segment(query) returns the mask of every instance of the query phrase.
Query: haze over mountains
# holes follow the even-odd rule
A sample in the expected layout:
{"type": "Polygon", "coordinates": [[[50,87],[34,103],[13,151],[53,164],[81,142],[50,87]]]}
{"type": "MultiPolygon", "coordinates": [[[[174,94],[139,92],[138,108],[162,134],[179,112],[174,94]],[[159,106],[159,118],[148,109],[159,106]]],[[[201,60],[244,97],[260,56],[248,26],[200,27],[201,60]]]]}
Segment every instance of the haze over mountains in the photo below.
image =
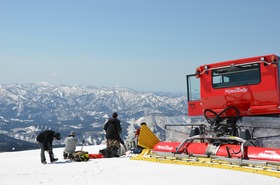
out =
{"type": "MultiPolygon", "coordinates": [[[[187,108],[186,97],[183,93],[179,95],[167,93],[162,93],[142,92],[127,88],[116,87],[112,88],[101,87],[69,86],[62,85],[58,86],[53,86],[45,83],[39,84],[16,84],[0,85],[0,134],[0,152],[1,151],[21,150],[23,143],[13,146],[9,144],[7,136],[21,140],[33,143],[37,134],[42,130],[51,129],[59,131],[65,138],[71,130],[75,130],[80,140],[85,139],[86,144],[100,144],[104,139],[103,125],[113,112],[118,112],[123,129],[122,136],[125,140],[131,138],[135,129],[143,121],[147,122],[151,129],[156,132],[161,139],[165,139],[164,124],[184,123],[189,119],[187,116],[187,108]],[[4,135],[6,139],[1,139],[4,135]]],[[[63,143],[63,139],[55,144],[59,145],[63,143]]]]}

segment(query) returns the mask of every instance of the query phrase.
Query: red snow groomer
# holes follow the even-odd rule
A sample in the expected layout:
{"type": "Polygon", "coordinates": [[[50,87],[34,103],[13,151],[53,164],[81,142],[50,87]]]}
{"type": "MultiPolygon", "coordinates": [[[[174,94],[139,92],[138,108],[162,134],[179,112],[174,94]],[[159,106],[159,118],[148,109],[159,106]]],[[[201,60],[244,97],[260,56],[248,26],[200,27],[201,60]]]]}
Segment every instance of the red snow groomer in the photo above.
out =
{"type": "MultiPolygon", "coordinates": [[[[138,156],[131,158],[159,162],[204,166],[222,168],[245,171],[278,177],[280,177],[280,148],[271,148],[262,146],[256,141],[263,138],[276,137],[280,137],[280,135],[263,136],[258,138],[253,136],[256,129],[268,128],[265,122],[259,126],[239,124],[241,118],[258,116],[267,117],[279,117],[280,113],[280,65],[278,56],[273,54],[269,55],[233,60],[204,65],[197,68],[195,74],[187,75],[187,80],[188,114],[190,117],[197,116],[205,116],[206,122],[202,124],[185,124],[176,126],[186,126],[191,128],[189,136],[182,141],[177,142],[167,141],[159,141],[146,126],[141,127],[138,144],[146,149],[138,156]]],[[[177,125],[166,125],[166,129],[177,125]]],[[[279,129],[279,127],[272,128],[268,129],[279,129]]]]}

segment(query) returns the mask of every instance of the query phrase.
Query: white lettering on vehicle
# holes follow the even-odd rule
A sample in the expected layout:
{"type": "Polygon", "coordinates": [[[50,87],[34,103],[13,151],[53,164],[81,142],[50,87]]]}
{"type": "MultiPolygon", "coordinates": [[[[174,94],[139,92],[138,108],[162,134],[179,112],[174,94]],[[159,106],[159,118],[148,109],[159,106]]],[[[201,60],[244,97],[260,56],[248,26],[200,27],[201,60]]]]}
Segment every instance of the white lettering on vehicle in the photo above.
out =
{"type": "Polygon", "coordinates": [[[280,155],[275,152],[277,151],[269,151],[267,150],[262,153],[259,153],[258,157],[262,158],[271,159],[280,159],[280,155]]]}
{"type": "Polygon", "coordinates": [[[225,94],[242,93],[246,93],[248,90],[249,89],[245,87],[243,88],[237,87],[232,89],[227,89],[225,90],[225,94]]]}
{"type": "Polygon", "coordinates": [[[171,146],[166,145],[162,146],[164,145],[161,145],[157,146],[157,149],[162,150],[172,151],[174,148],[171,146]]]}

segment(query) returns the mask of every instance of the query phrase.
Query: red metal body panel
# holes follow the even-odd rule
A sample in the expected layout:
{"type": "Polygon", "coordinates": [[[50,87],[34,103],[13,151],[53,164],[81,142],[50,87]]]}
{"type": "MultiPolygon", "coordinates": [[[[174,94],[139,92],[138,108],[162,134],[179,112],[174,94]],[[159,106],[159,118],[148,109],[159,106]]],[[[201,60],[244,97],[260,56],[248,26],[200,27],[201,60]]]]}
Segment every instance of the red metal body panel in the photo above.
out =
{"type": "Polygon", "coordinates": [[[242,157],[241,149],[240,145],[225,144],[227,145],[222,145],[218,148],[220,149],[218,150],[216,155],[219,156],[226,157],[228,156],[227,149],[227,147],[230,153],[232,158],[238,158],[242,157]]]}
{"type": "MultiPolygon", "coordinates": [[[[266,148],[250,146],[246,146],[244,149],[245,154],[245,158],[252,160],[272,161],[276,162],[280,162],[280,149],[270,148],[266,148]]],[[[222,144],[218,149],[215,156],[226,157],[228,157],[228,150],[230,153],[230,157],[233,158],[242,158],[241,145],[226,144],[222,144]]],[[[191,142],[193,143],[187,143],[183,146],[179,152],[180,153],[187,151],[189,155],[190,154],[194,154],[201,155],[206,154],[208,143],[197,143],[191,142]]],[[[159,142],[154,146],[153,151],[156,152],[161,153],[159,152],[166,153],[174,153],[176,152],[176,148],[180,145],[180,142],[159,142]]]]}
{"type": "MultiPolygon", "coordinates": [[[[250,116],[263,115],[280,114],[279,84],[278,57],[275,55],[268,55],[264,56],[261,56],[221,62],[200,66],[197,70],[201,74],[199,75],[200,81],[200,93],[201,99],[200,101],[196,101],[196,105],[201,104],[201,107],[197,106],[199,110],[197,111],[193,110],[189,111],[189,116],[197,116],[199,111],[201,111],[199,115],[203,115],[203,110],[210,109],[218,113],[230,106],[234,106],[238,108],[240,112],[240,116],[250,116]],[[246,63],[259,62],[260,64],[261,79],[260,83],[256,84],[221,88],[214,88],[212,85],[212,70],[215,69],[233,65],[248,64],[246,63]]],[[[188,101],[189,108],[195,109],[191,106],[193,102],[188,101]]]]}
{"type": "Polygon", "coordinates": [[[188,105],[188,114],[192,116],[201,116],[203,111],[203,109],[201,105],[201,100],[195,100],[197,101],[192,101],[190,102],[189,100],[188,105]]]}
{"type": "Polygon", "coordinates": [[[270,148],[265,148],[249,146],[247,150],[247,155],[249,159],[261,160],[268,161],[273,161],[280,162],[280,149],[270,148]]]}
{"type": "Polygon", "coordinates": [[[154,145],[156,146],[153,147],[153,151],[168,152],[172,153],[176,152],[176,148],[179,146],[180,142],[168,142],[162,141],[164,142],[160,142],[154,145]]]}

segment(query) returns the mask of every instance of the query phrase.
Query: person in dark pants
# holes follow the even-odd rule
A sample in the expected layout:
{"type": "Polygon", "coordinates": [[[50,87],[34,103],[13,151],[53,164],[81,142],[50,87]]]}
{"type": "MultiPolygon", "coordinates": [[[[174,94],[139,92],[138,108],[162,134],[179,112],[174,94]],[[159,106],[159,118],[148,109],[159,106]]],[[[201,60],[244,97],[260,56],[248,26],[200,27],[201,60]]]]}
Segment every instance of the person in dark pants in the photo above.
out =
{"type": "Polygon", "coordinates": [[[120,148],[120,140],[121,142],[120,134],[122,130],[119,119],[118,118],[117,119],[118,115],[115,111],[112,115],[112,118],[111,118],[106,122],[104,126],[104,130],[106,131],[106,142],[107,146],[106,150],[105,157],[118,157],[117,153],[119,148],[120,148]]]}
{"type": "Polygon", "coordinates": [[[60,140],[60,133],[55,132],[55,131],[50,130],[46,130],[42,132],[36,137],[36,139],[41,150],[41,156],[40,154],[41,159],[41,163],[46,164],[47,162],[46,163],[45,151],[49,152],[50,162],[54,162],[58,160],[57,158],[54,158],[53,149],[52,143],[54,138],[58,140],[60,140]]]}

